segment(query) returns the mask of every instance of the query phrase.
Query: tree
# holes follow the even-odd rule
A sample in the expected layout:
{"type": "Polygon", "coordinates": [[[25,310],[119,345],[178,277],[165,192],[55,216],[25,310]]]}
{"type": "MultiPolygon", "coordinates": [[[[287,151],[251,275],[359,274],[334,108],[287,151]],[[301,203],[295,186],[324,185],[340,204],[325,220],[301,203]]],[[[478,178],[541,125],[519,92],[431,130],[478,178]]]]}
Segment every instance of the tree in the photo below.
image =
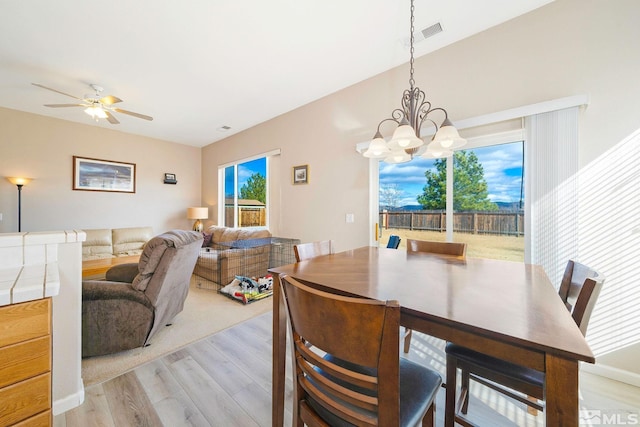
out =
{"type": "Polygon", "coordinates": [[[398,184],[388,184],[380,187],[379,194],[380,202],[380,206],[386,209],[392,209],[398,207],[399,201],[402,195],[403,191],[400,189],[398,184]]]}
{"type": "Polygon", "coordinates": [[[240,198],[245,199],[253,200],[257,200],[263,203],[266,203],[266,178],[258,172],[252,174],[245,184],[241,187],[240,192],[240,198]]]}
{"type": "MultiPolygon", "coordinates": [[[[454,211],[493,211],[498,209],[497,205],[488,199],[488,190],[483,168],[474,152],[461,150],[454,153],[453,192],[454,196],[453,207],[454,211]]],[[[435,164],[436,172],[429,170],[425,172],[427,183],[423,189],[423,194],[417,197],[417,201],[422,205],[423,209],[446,209],[446,159],[436,159],[435,164]]]]}

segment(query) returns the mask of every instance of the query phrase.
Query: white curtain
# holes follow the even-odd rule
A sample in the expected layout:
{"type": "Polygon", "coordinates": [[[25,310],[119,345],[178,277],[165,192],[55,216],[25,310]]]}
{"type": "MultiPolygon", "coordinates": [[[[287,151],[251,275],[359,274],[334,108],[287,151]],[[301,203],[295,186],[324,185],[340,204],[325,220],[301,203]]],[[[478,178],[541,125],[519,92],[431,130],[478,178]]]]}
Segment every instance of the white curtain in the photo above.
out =
{"type": "Polygon", "coordinates": [[[525,200],[526,216],[525,253],[526,262],[542,265],[553,284],[558,287],[568,259],[576,258],[578,251],[578,122],[578,106],[566,109],[538,114],[526,117],[525,122],[526,133],[525,156],[526,193],[525,200]]]}

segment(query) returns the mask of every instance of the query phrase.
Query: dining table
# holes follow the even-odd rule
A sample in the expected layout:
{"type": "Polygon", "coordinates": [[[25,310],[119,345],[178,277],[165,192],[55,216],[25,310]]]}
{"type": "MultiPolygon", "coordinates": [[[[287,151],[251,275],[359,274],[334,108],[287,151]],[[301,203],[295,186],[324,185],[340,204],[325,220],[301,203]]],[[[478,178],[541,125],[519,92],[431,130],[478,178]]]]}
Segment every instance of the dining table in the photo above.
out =
{"type": "MultiPolygon", "coordinates": [[[[397,300],[401,307],[401,325],[444,340],[457,343],[486,354],[545,372],[544,390],[546,426],[579,426],[578,389],[579,361],[595,363],[595,358],[588,344],[541,266],[527,263],[492,259],[435,256],[430,254],[366,246],[270,269],[274,277],[273,311],[272,408],[272,426],[282,426],[284,421],[284,406],[287,317],[280,289],[279,274],[288,275],[310,286],[336,294],[381,300],[397,300]]],[[[455,420],[445,417],[445,426],[453,426],[455,420]]]]}

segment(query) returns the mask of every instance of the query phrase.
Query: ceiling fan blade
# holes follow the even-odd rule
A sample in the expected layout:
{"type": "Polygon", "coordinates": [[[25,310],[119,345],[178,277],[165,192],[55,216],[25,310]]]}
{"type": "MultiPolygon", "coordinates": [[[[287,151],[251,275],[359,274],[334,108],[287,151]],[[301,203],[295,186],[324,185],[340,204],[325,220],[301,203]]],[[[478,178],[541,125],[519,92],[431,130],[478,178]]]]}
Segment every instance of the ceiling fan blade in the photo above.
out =
{"type": "Polygon", "coordinates": [[[143,119],[151,121],[153,120],[153,118],[149,116],[138,113],[133,112],[117,108],[112,109],[117,112],[129,115],[143,119]]]}
{"type": "Polygon", "coordinates": [[[119,98],[111,95],[109,95],[100,99],[99,102],[103,104],[110,105],[121,102],[123,101],[119,98]]]}
{"type": "Polygon", "coordinates": [[[108,111],[104,110],[107,116],[107,120],[112,124],[119,124],[120,122],[108,111]]]}
{"type": "Polygon", "coordinates": [[[73,95],[68,94],[42,85],[41,84],[33,83],[32,84],[32,85],[48,90],[64,95],[71,97],[75,99],[82,100],[82,98],[79,98],[73,95]]]}
{"type": "Polygon", "coordinates": [[[43,106],[55,108],[66,107],[86,107],[86,105],[82,104],[46,104],[43,106]]]}

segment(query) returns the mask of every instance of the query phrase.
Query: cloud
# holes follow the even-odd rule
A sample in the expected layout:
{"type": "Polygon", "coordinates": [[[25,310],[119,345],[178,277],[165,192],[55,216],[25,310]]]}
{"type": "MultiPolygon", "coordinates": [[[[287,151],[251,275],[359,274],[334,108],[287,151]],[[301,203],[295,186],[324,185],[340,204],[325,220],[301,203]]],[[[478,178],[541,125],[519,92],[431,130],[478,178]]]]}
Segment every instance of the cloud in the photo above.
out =
{"type": "MultiPolygon", "coordinates": [[[[485,179],[488,185],[489,199],[495,202],[516,202],[520,200],[522,172],[522,153],[523,147],[521,142],[477,148],[469,151],[474,151],[483,167],[485,179]]],[[[379,179],[381,185],[397,184],[402,191],[400,205],[417,205],[417,195],[421,195],[426,184],[425,171],[430,170],[435,171],[434,160],[418,158],[403,164],[390,164],[380,163],[379,179]]]]}

